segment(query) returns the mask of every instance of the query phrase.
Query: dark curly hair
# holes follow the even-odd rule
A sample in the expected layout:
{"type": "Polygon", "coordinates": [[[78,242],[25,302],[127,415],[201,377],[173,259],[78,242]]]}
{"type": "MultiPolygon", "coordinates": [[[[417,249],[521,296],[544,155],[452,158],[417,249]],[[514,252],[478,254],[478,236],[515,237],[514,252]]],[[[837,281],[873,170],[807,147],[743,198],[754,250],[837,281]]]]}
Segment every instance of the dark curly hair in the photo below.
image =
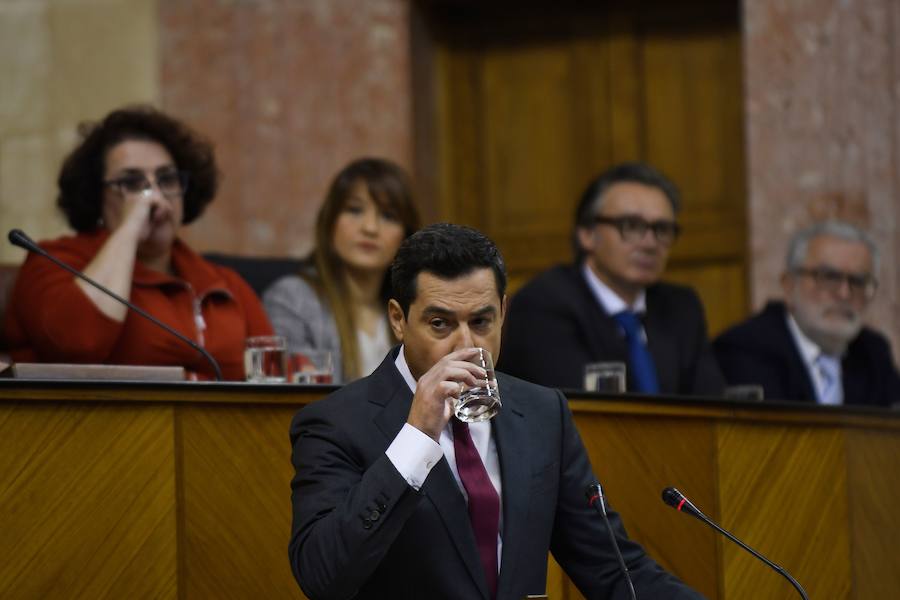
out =
{"type": "Polygon", "coordinates": [[[130,106],[115,110],[98,122],[83,122],[78,129],[82,141],[66,158],[59,172],[57,205],[65,215],[71,227],[78,232],[91,231],[97,227],[102,213],[103,183],[106,157],[112,147],[126,140],[146,140],[161,144],[171,155],[178,169],[189,173],[188,185],[183,200],[183,225],[196,219],[213,199],[218,186],[219,174],[216,164],[212,144],[185,124],[150,106],[130,106]]]}

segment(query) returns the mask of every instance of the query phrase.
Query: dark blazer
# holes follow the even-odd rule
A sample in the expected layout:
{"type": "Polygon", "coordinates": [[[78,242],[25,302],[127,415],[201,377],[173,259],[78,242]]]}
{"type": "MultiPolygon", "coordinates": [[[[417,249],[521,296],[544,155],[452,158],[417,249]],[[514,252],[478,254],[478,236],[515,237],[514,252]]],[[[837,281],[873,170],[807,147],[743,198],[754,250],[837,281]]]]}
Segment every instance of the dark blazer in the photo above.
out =
{"type": "MultiPolygon", "coordinates": [[[[326,398],[299,411],[290,428],[296,474],[292,482],[293,525],[289,553],[292,569],[303,591],[313,600],[331,598],[400,599],[488,599],[487,587],[464,500],[445,458],[440,460],[418,492],[408,485],[384,453],[406,420],[413,395],[394,365],[396,347],[372,375],[350,384],[326,398]]],[[[492,424],[501,467],[503,542],[497,600],[520,600],[527,594],[545,594],[548,549],[554,556],[589,599],[624,598],[628,596],[600,517],[589,508],[584,496],[585,486],[595,479],[563,394],[497,373],[503,408],[492,424]]],[[[640,546],[628,539],[617,514],[611,513],[611,520],[640,597],[679,600],[701,598],[646,556],[640,546]]]]}
{"type": "MultiPolygon", "coordinates": [[[[729,384],[759,384],[763,386],[766,399],[816,402],[816,395],[812,380],[786,322],[786,308],[782,302],[769,302],[760,313],[722,333],[713,344],[715,354],[729,384]]],[[[885,338],[871,329],[864,328],[849,345],[841,363],[845,405],[867,404],[888,406],[900,401],[900,377],[894,364],[889,344],[885,338]]]]}
{"type": "MultiPolygon", "coordinates": [[[[619,361],[627,363],[628,347],[619,326],[600,304],[586,282],[581,266],[561,265],[543,273],[523,287],[512,299],[506,320],[501,354],[498,367],[508,373],[542,385],[583,390],[585,364],[604,361],[619,361]]],[[[644,324],[650,353],[654,359],[661,392],[671,394],[718,395],[722,393],[725,383],[709,347],[703,308],[695,292],[684,286],[660,283],[646,289],[647,310],[644,324]]],[[[628,388],[633,389],[630,368],[628,388]]]]}

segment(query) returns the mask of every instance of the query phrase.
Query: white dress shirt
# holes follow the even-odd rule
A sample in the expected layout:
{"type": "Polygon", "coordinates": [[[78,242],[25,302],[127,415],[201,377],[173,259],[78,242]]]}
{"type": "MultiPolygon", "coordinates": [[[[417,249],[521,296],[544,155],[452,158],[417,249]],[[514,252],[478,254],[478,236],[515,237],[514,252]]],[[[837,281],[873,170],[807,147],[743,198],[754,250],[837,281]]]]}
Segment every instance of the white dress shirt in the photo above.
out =
{"type": "MultiPolygon", "coordinates": [[[[452,428],[449,422],[441,432],[439,444],[420,430],[409,424],[405,423],[386,451],[386,455],[401,475],[414,489],[419,490],[433,467],[437,464],[442,456],[446,459],[459,488],[468,503],[468,496],[459,476],[455,458],[452,428]]],[[[498,536],[498,570],[501,556],[503,519],[502,514],[502,489],[499,460],[495,442],[491,434],[491,420],[469,424],[470,435],[492,483],[500,499],[501,512],[500,519],[500,532],[498,536]]],[[[417,383],[412,375],[404,355],[405,346],[401,346],[395,361],[395,366],[411,390],[415,394],[417,383]]]]}
{"type": "Polygon", "coordinates": [[[376,324],[374,335],[371,335],[361,329],[357,331],[357,339],[359,354],[361,376],[366,376],[372,373],[381,363],[393,344],[388,336],[388,326],[386,314],[376,324]]]}
{"type": "MultiPolygon", "coordinates": [[[[787,312],[786,316],[787,326],[799,351],[800,355],[813,383],[817,403],[827,403],[823,400],[826,384],[826,379],[817,363],[817,359],[824,354],[820,347],[805,335],[791,314],[787,312]]],[[[826,402],[832,404],[843,404],[843,389],[842,378],[839,368],[836,374],[837,379],[836,383],[838,391],[836,401],[826,402]]]]}
{"type": "Polygon", "coordinates": [[[586,281],[595,298],[600,305],[606,312],[610,316],[614,315],[625,310],[629,310],[637,314],[642,314],[646,313],[646,292],[642,289],[639,293],[633,304],[629,305],[601,280],[597,276],[586,262],[582,265],[582,270],[586,281]]]}

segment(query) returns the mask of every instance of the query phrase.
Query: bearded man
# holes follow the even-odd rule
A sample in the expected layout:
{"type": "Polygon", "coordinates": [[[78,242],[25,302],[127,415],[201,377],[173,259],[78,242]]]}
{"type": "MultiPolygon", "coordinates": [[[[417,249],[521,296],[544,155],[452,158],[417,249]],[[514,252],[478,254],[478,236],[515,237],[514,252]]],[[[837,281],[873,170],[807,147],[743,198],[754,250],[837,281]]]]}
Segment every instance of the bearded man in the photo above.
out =
{"type": "Polygon", "coordinates": [[[763,311],[720,335],[714,342],[714,350],[728,384],[761,384],[767,399],[813,402],[830,405],[890,405],[900,402],[900,379],[886,338],[863,324],[865,313],[877,290],[878,249],[869,235],[855,226],[840,221],[828,221],[813,225],[796,233],[790,242],[786,268],[781,280],[785,302],[770,302],[763,311]]]}

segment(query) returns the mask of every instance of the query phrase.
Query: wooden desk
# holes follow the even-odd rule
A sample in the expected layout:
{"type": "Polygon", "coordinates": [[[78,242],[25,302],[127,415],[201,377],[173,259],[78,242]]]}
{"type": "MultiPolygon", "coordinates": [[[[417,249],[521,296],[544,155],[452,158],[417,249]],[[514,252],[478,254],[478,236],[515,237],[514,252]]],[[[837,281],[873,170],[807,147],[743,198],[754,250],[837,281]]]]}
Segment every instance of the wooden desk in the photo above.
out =
{"type": "MultiPolygon", "coordinates": [[[[291,468],[287,426],[297,408],[324,395],[322,389],[238,384],[136,384],[0,381],[0,597],[29,598],[302,598],[288,567],[291,468]]],[[[793,598],[794,591],[781,578],[689,517],[677,514],[659,501],[660,490],[669,484],[680,488],[705,512],[793,573],[814,599],[887,599],[900,595],[900,520],[893,505],[900,499],[900,415],[858,410],[640,399],[596,400],[573,397],[571,404],[580,431],[612,505],[622,514],[629,531],[661,562],[711,599],[793,598]]],[[[548,593],[555,600],[581,597],[552,565],[548,593]]]]}

